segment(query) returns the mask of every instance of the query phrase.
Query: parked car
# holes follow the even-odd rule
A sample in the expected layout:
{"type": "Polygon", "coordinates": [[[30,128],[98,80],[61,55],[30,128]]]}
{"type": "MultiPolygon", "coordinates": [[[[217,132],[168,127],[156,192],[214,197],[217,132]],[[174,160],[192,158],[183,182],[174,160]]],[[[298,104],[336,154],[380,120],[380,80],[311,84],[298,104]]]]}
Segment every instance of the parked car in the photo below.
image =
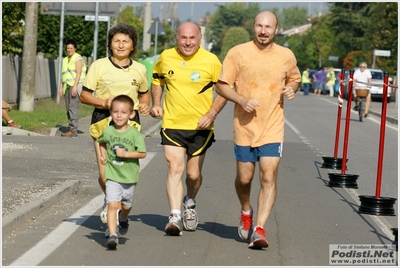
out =
{"type": "MultiPolygon", "coordinates": [[[[382,70],[378,69],[369,69],[371,73],[372,77],[372,83],[381,84],[382,84],[382,86],[371,86],[370,89],[371,98],[373,99],[375,99],[373,98],[382,99],[383,90],[383,81],[384,75],[382,70]]],[[[393,94],[393,89],[390,87],[388,87],[387,91],[388,103],[390,102],[392,94],[393,94]]]]}

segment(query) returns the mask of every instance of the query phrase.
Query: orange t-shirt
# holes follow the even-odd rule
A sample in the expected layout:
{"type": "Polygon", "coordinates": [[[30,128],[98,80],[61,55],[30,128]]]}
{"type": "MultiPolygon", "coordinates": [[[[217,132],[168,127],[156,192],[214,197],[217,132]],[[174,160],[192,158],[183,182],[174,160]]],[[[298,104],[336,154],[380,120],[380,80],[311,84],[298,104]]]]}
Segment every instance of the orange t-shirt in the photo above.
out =
{"type": "Polygon", "coordinates": [[[235,46],[229,51],[223,62],[222,70],[219,77],[219,81],[232,85],[234,90],[238,93],[247,98],[253,98],[258,100],[260,105],[251,113],[245,112],[240,105],[235,104],[234,111],[234,143],[240,146],[246,146],[257,147],[271,143],[282,143],[284,138],[284,121],[283,98],[281,94],[284,85],[290,82],[301,82],[301,77],[300,72],[297,66],[297,61],[293,53],[290,49],[274,44],[270,50],[266,51],[260,51],[252,41],[235,46]]]}

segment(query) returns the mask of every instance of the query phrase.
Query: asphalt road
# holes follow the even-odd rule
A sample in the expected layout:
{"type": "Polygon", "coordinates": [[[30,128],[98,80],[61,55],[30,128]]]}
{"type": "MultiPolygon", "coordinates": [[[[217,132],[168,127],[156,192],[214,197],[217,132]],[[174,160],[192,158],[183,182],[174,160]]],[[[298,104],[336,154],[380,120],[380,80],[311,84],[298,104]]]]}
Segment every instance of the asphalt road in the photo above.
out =
{"type": "MultiPolygon", "coordinates": [[[[204,167],[204,181],[197,198],[197,209],[200,221],[198,229],[194,232],[185,231],[182,237],[166,237],[163,230],[168,218],[169,211],[165,190],[165,182],[167,167],[158,133],[159,119],[143,118],[142,123],[149,156],[142,163],[141,178],[135,195],[133,208],[130,217],[131,224],[128,234],[121,239],[117,251],[108,251],[103,233],[105,228],[98,217],[103,199],[97,181],[97,173],[92,142],[87,132],[88,119],[81,120],[81,132],[78,138],[61,138],[58,131],[54,131],[54,137],[29,135],[3,135],[3,210],[2,265],[7,266],[83,266],[143,266],[147,265],[166,266],[178,265],[193,266],[219,265],[228,266],[280,266],[284,265],[321,266],[329,265],[329,246],[335,244],[393,244],[394,238],[391,228],[397,227],[397,201],[395,206],[396,216],[377,216],[358,213],[360,194],[374,194],[381,119],[373,114],[363,122],[359,122],[355,112],[351,111],[349,121],[345,117],[347,110],[343,109],[341,133],[345,131],[346,120],[350,123],[347,174],[359,174],[359,189],[327,187],[329,180],[328,174],[341,171],[321,168],[322,156],[332,156],[337,116],[336,98],[307,96],[298,94],[294,100],[285,102],[285,115],[286,119],[284,151],[278,174],[278,193],[275,206],[266,227],[270,247],[265,250],[250,250],[237,234],[240,207],[234,190],[235,164],[233,156],[232,127],[232,105],[228,104],[217,118],[215,131],[217,142],[209,149],[204,167]]],[[[386,127],[382,196],[397,197],[398,126],[389,122],[386,127]]],[[[255,208],[259,184],[256,178],[252,186],[252,203],[255,208]]],[[[343,140],[338,151],[341,158],[343,140]]]]}

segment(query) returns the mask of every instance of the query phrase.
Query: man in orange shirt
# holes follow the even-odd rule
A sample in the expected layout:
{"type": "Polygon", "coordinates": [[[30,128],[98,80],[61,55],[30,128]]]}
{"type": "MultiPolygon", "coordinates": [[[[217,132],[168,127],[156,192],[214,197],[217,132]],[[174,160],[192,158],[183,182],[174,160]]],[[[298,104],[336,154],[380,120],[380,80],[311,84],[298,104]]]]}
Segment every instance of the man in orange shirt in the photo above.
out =
{"type": "Polygon", "coordinates": [[[250,239],[249,248],[256,249],[268,247],[264,228],[274,204],[276,196],[276,183],[278,166],[282,155],[284,132],[284,97],[289,100],[293,98],[298,89],[301,78],[296,59],[292,51],[273,42],[275,36],[278,32],[278,24],[276,16],[271,12],[265,11],[258,14],[255,19],[253,30],[255,36],[254,40],[234,47],[230,50],[224,60],[222,69],[216,89],[221,96],[235,103],[234,112],[234,147],[237,164],[237,174],[235,182],[235,187],[241,206],[241,214],[238,232],[240,237],[245,240],[250,239]],[[250,191],[255,169],[256,162],[259,162],[261,187],[258,200],[257,219],[253,230],[253,211],[250,201],[250,191]]]}

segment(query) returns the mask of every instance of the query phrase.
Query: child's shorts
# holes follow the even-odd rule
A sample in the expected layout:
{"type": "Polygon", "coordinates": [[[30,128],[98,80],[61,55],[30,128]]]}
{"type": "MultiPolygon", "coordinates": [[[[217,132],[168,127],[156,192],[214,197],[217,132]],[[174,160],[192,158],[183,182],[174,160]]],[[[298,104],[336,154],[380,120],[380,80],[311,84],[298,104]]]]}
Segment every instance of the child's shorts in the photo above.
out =
{"type": "Polygon", "coordinates": [[[129,208],[132,206],[133,197],[136,186],[136,183],[132,184],[124,184],[113,181],[108,179],[106,182],[106,200],[108,205],[111,202],[120,202],[122,203],[124,207],[129,208]]]}

